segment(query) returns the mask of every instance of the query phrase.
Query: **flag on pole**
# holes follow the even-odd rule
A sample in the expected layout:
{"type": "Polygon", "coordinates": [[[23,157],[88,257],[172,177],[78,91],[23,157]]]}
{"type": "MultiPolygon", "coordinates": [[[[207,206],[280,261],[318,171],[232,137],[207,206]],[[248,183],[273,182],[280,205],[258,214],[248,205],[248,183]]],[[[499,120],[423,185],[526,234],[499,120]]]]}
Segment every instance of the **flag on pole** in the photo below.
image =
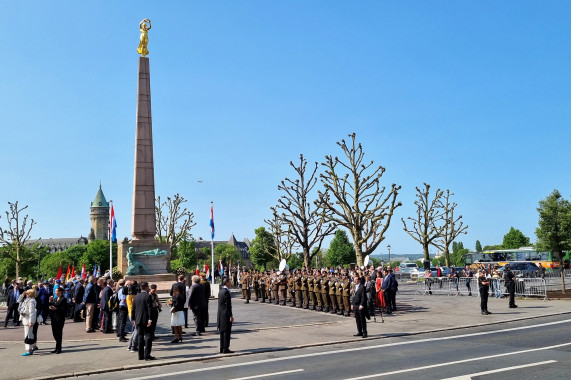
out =
{"type": "Polygon", "coordinates": [[[221,277],[224,273],[223,267],[221,259],[219,261],[219,273],[221,277]]]}
{"type": "Polygon", "coordinates": [[[97,265],[95,262],[92,275],[96,277],[97,277],[97,265]]]}
{"type": "Polygon", "coordinates": [[[86,279],[86,274],[85,265],[83,262],[81,274],[81,278],[86,279]]]}
{"type": "Polygon", "coordinates": [[[76,274],[75,273],[75,266],[73,265],[71,273],[71,277],[72,279],[75,278],[76,274]]]}
{"type": "Polygon", "coordinates": [[[211,232],[212,240],[214,239],[215,233],[214,223],[213,210],[213,202],[211,202],[211,209],[210,222],[211,232]]]}
{"type": "Polygon", "coordinates": [[[199,275],[200,271],[199,270],[199,266],[197,262],[196,271],[196,275],[199,275]]]}
{"type": "Polygon", "coordinates": [[[59,268],[56,278],[57,279],[61,279],[62,273],[62,271],[61,262],[59,268]]]}
{"type": "Polygon", "coordinates": [[[68,264],[68,269],[67,267],[66,275],[65,279],[66,283],[69,282],[70,270],[70,264],[68,264]]]}
{"type": "Polygon", "coordinates": [[[100,266],[100,264],[97,268],[96,277],[100,277],[101,273],[100,275],[100,268],[101,270],[100,266]]]}
{"type": "Polygon", "coordinates": [[[112,204],[111,208],[111,212],[110,216],[111,220],[110,223],[112,231],[111,236],[111,240],[112,242],[116,242],[117,241],[116,236],[116,229],[117,225],[114,213],[114,209],[112,204]]]}

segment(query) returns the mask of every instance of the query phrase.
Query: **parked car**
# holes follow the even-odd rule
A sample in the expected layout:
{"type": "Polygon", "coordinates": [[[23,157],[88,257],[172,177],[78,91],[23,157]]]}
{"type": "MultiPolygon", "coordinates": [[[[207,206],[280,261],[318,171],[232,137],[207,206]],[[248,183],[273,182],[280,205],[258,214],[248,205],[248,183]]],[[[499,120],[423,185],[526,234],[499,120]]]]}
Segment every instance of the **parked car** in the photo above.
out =
{"type": "MultiPolygon", "coordinates": [[[[540,277],[540,273],[539,269],[535,263],[531,262],[512,262],[508,264],[510,264],[510,268],[515,275],[519,277],[527,277],[525,278],[534,277],[540,277]]],[[[505,269],[505,265],[500,268],[500,274],[502,277],[505,269]]]]}
{"type": "Polygon", "coordinates": [[[409,273],[416,269],[418,272],[418,266],[416,263],[406,262],[405,263],[401,263],[399,266],[399,273],[409,273]]]}

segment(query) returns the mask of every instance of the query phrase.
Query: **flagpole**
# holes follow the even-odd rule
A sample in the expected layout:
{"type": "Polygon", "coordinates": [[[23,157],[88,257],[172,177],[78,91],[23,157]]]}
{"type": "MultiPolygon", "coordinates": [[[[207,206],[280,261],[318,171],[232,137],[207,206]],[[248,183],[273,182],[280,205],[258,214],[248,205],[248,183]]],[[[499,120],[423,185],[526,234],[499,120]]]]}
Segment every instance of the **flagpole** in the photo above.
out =
{"type": "Polygon", "coordinates": [[[214,229],[213,210],[213,202],[211,202],[211,222],[212,224],[211,229],[212,227],[211,239],[211,283],[214,284],[214,235],[214,229]]]}
{"type": "MultiPolygon", "coordinates": [[[[110,279],[112,279],[112,268],[113,270],[112,263],[112,227],[113,229],[111,215],[112,213],[110,212],[109,217],[109,232],[110,252],[110,258],[109,256],[110,263],[110,267],[109,272],[110,270],[110,279]]],[[[110,211],[111,211],[113,210],[113,204],[111,199],[109,202],[111,206],[111,207],[110,211]]]]}

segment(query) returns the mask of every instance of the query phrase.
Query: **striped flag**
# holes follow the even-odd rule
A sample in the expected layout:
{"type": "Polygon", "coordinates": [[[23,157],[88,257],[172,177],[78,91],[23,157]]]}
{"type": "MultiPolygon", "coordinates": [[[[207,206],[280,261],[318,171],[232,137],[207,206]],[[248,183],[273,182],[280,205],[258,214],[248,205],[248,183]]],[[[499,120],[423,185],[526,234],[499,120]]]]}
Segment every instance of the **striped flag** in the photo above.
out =
{"type": "Polygon", "coordinates": [[[65,279],[66,283],[69,282],[70,270],[70,264],[68,264],[68,266],[65,279]]]}
{"type": "Polygon", "coordinates": [[[214,223],[213,208],[213,202],[211,202],[211,207],[210,222],[211,232],[212,240],[214,239],[215,233],[214,223]]]}
{"type": "Polygon", "coordinates": [[[112,228],[111,236],[111,240],[112,242],[116,242],[117,241],[116,236],[116,229],[117,225],[114,213],[114,209],[112,204],[111,209],[110,220],[111,230],[112,228]]]}
{"type": "Polygon", "coordinates": [[[97,277],[97,265],[95,262],[92,274],[93,276],[97,277]]]}

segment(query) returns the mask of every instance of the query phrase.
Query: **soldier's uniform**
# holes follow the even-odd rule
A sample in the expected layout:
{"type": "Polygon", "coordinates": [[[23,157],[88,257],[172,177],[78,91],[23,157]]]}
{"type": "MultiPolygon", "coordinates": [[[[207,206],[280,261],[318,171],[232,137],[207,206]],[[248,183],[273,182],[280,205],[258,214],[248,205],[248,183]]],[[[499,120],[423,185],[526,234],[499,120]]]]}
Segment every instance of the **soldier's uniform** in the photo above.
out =
{"type": "Polygon", "coordinates": [[[294,273],[290,273],[288,277],[288,293],[291,304],[292,303],[291,307],[295,307],[296,306],[295,295],[295,278],[293,274],[294,273]]]}
{"type": "Polygon", "coordinates": [[[321,277],[319,273],[317,273],[317,274],[314,278],[314,291],[316,299],[317,306],[316,309],[317,311],[321,311],[322,309],[321,288],[321,277]]]}
{"type": "Polygon", "coordinates": [[[280,273],[280,275],[278,279],[279,283],[279,292],[280,300],[279,300],[283,306],[287,305],[286,304],[287,290],[287,286],[288,284],[286,275],[284,273],[280,273]]]}
{"type": "Polygon", "coordinates": [[[260,275],[258,270],[255,270],[252,276],[252,285],[254,289],[255,297],[255,301],[259,301],[258,300],[260,296],[260,288],[259,283],[260,275]]]}
{"type": "Polygon", "coordinates": [[[342,316],[344,309],[342,293],[342,282],[341,278],[337,275],[336,282],[336,296],[338,308],[337,314],[342,316]]]}
{"type": "Polygon", "coordinates": [[[306,272],[304,271],[303,275],[301,277],[301,290],[303,298],[303,308],[308,310],[309,306],[309,298],[308,281],[308,277],[306,272]]]}
{"type": "Polygon", "coordinates": [[[266,290],[268,301],[270,304],[272,301],[272,278],[271,273],[267,273],[269,274],[266,274],[266,290]]]}
{"type": "Polygon", "coordinates": [[[344,316],[348,317],[350,314],[350,305],[351,287],[351,283],[349,279],[345,273],[342,283],[342,293],[344,309],[344,316]]]}
{"type": "Polygon", "coordinates": [[[279,286],[279,280],[276,274],[273,274],[272,277],[272,291],[275,302],[275,304],[279,304],[279,296],[278,292],[279,286]]]}
{"type": "Polygon", "coordinates": [[[329,279],[326,274],[325,271],[322,275],[320,286],[321,286],[322,311],[325,312],[329,312],[329,302],[328,298],[329,288],[329,279]]]}
{"type": "Polygon", "coordinates": [[[262,299],[261,303],[265,303],[266,295],[266,280],[265,275],[262,271],[262,274],[259,275],[258,284],[259,282],[259,292],[262,299]]]}
{"type": "Polygon", "coordinates": [[[337,311],[337,307],[336,288],[336,281],[335,277],[331,277],[329,280],[329,298],[331,303],[330,306],[330,313],[334,315],[337,311]]]}
{"type": "Polygon", "coordinates": [[[301,289],[302,285],[302,275],[298,271],[294,277],[294,285],[295,299],[295,303],[294,305],[298,307],[296,308],[301,308],[302,306],[302,293],[301,289]]]}
{"type": "Polygon", "coordinates": [[[316,310],[316,299],[314,289],[314,278],[313,274],[309,274],[307,281],[308,291],[311,302],[311,310],[316,310]]]}
{"type": "Polygon", "coordinates": [[[251,278],[247,271],[245,271],[241,278],[242,284],[242,290],[243,296],[246,300],[245,304],[246,303],[249,303],[250,298],[251,294],[250,295],[251,282],[251,278]]]}

